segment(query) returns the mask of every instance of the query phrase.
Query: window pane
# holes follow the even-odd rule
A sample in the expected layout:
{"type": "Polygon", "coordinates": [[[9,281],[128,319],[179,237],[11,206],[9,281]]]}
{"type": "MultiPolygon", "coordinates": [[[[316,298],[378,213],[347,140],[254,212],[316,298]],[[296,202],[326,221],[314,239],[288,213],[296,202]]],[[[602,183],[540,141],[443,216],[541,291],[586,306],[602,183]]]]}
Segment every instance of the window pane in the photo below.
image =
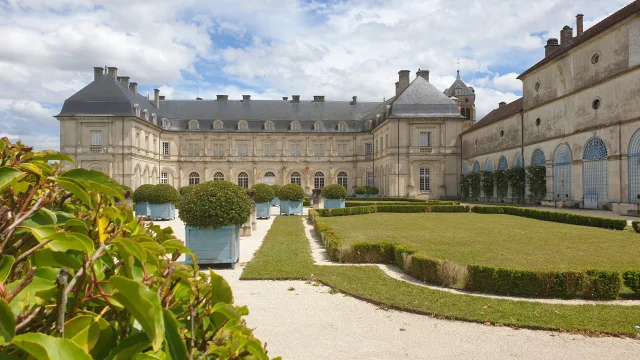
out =
{"type": "Polygon", "coordinates": [[[365,151],[366,155],[372,155],[373,152],[373,148],[371,143],[365,143],[365,151]]]}
{"type": "Polygon", "coordinates": [[[238,156],[248,156],[248,144],[238,144],[238,156]]]}
{"type": "Polygon", "coordinates": [[[428,168],[420,168],[420,191],[424,192],[429,191],[430,191],[430,169],[428,168]]]}
{"type": "Polygon", "coordinates": [[[100,130],[96,130],[98,131],[91,131],[91,146],[102,146],[102,131],[100,130]]]}
{"type": "Polygon", "coordinates": [[[163,142],[162,150],[162,154],[165,155],[169,155],[169,142],[163,142]]]}
{"type": "Polygon", "coordinates": [[[313,148],[314,156],[324,156],[325,154],[324,148],[324,144],[314,144],[313,148]]]}
{"type": "Polygon", "coordinates": [[[320,189],[324,187],[324,174],[321,172],[316,172],[314,176],[314,188],[316,189],[320,189]]]}
{"type": "Polygon", "coordinates": [[[420,132],[420,147],[430,147],[431,145],[431,133],[429,132],[420,132]]]}
{"type": "Polygon", "coordinates": [[[166,172],[161,172],[161,176],[160,183],[163,184],[168,184],[168,173],[166,172]]]}

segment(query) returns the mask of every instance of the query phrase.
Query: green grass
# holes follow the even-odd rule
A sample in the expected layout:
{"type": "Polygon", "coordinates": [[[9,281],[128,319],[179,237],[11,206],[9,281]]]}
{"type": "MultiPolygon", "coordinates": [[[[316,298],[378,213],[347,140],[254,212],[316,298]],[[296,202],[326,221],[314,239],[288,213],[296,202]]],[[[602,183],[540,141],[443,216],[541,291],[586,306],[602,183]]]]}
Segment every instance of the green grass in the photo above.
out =
{"type": "Polygon", "coordinates": [[[395,213],[378,213],[365,215],[323,218],[326,222],[346,244],[361,242],[387,242],[408,244],[418,252],[430,257],[448,260],[464,265],[480,265],[531,270],[579,270],[592,269],[621,271],[640,268],[640,236],[630,231],[617,231],[543,221],[508,215],[492,214],[456,213],[399,214],[395,213]]]}
{"type": "Polygon", "coordinates": [[[261,247],[243,273],[242,279],[308,279],[312,273],[316,279],[340,291],[365,300],[388,307],[445,318],[484,323],[488,322],[518,327],[549,329],[557,329],[585,333],[634,334],[633,328],[640,320],[640,306],[590,305],[554,305],[520,301],[520,302],[457,294],[434,290],[390,278],[375,266],[320,266],[312,264],[311,251],[300,217],[278,217],[273,224],[261,247]]]}

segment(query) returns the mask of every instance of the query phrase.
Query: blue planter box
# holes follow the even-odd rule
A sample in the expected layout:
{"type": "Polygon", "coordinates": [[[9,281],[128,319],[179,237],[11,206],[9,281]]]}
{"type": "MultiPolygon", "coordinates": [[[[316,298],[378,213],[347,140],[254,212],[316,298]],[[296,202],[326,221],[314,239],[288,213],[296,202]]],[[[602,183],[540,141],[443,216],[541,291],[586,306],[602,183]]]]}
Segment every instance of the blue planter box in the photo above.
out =
{"type": "Polygon", "coordinates": [[[274,198],[271,202],[271,206],[280,206],[280,202],[281,203],[279,198],[278,197],[274,197],[274,198]]]}
{"type": "Polygon", "coordinates": [[[175,218],[175,205],[171,203],[166,203],[164,204],[150,204],[150,215],[153,220],[163,219],[170,220],[175,218]]]}
{"type": "Polygon", "coordinates": [[[370,198],[377,198],[378,196],[378,194],[367,194],[367,197],[370,198]]]}
{"type": "Polygon", "coordinates": [[[271,204],[269,203],[256,203],[256,217],[259,218],[270,218],[270,214],[271,204]]]}
{"type": "MultiPolygon", "coordinates": [[[[197,258],[198,264],[214,264],[231,263],[233,268],[239,260],[239,230],[238,226],[225,226],[214,229],[193,227],[187,225],[185,228],[185,246],[191,250],[197,258]]],[[[189,264],[193,263],[191,256],[186,255],[185,262],[189,264]]]]}
{"type": "Polygon", "coordinates": [[[365,198],[369,196],[366,194],[355,194],[356,198],[365,198]]]}
{"type": "Polygon", "coordinates": [[[151,212],[150,211],[150,207],[148,202],[138,202],[140,203],[135,203],[135,212],[136,216],[150,216],[151,212]]]}
{"type": "Polygon", "coordinates": [[[294,214],[302,215],[303,203],[302,201],[287,201],[281,200],[280,207],[280,214],[283,215],[296,215],[294,214]]]}
{"type": "Polygon", "coordinates": [[[345,199],[324,199],[324,209],[341,208],[345,208],[345,199]]]}

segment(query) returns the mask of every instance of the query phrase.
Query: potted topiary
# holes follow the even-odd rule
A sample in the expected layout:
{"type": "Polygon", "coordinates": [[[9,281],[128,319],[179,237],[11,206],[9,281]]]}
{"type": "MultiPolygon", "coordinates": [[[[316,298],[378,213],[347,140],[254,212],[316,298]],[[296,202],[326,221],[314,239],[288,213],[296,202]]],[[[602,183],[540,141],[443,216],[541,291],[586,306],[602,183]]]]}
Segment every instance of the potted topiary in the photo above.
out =
{"type": "Polygon", "coordinates": [[[366,198],[367,196],[367,187],[363,186],[359,186],[354,190],[357,199],[358,198],[366,198]]]}
{"type": "Polygon", "coordinates": [[[278,197],[279,190],[281,186],[279,185],[271,185],[271,187],[274,192],[275,196],[271,202],[271,206],[280,206],[280,200],[278,197]]]}
{"type": "MultiPolygon", "coordinates": [[[[186,194],[180,203],[179,218],[185,222],[185,245],[198,257],[198,263],[231,263],[233,269],[239,258],[239,239],[240,227],[248,220],[251,214],[251,201],[244,189],[232,183],[225,181],[207,181],[196,186],[186,194]]],[[[186,262],[191,263],[192,259],[187,255],[186,262]]]]}
{"type": "Polygon", "coordinates": [[[136,216],[149,216],[150,212],[149,201],[148,203],[150,193],[152,190],[154,185],[149,184],[145,184],[140,186],[134,191],[132,199],[135,204],[135,210],[136,216]]]}
{"type": "Polygon", "coordinates": [[[294,214],[298,214],[302,215],[303,201],[305,194],[303,189],[300,185],[294,184],[288,184],[281,187],[279,190],[278,196],[280,200],[280,214],[290,215],[294,214]]]}
{"type": "Polygon", "coordinates": [[[376,187],[367,187],[367,197],[370,198],[377,198],[379,193],[379,189],[376,187]]]}
{"type": "Polygon", "coordinates": [[[176,189],[172,185],[164,184],[154,185],[149,194],[148,201],[150,205],[150,215],[153,220],[163,219],[170,220],[175,218],[175,205],[180,199],[180,195],[176,189]]]}
{"type": "Polygon", "coordinates": [[[195,186],[196,185],[186,185],[188,186],[181,187],[179,190],[179,194],[182,196],[186,196],[186,194],[193,190],[195,186]]]}
{"type": "Polygon", "coordinates": [[[324,209],[339,208],[345,208],[345,198],[347,195],[347,191],[342,185],[336,184],[332,184],[323,188],[321,194],[324,199],[324,209]]]}
{"type": "Polygon", "coordinates": [[[254,200],[256,204],[256,218],[270,218],[270,213],[271,201],[275,198],[275,194],[271,186],[263,183],[258,183],[260,184],[256,184],[251,188],[255,191],[254,200]]]}

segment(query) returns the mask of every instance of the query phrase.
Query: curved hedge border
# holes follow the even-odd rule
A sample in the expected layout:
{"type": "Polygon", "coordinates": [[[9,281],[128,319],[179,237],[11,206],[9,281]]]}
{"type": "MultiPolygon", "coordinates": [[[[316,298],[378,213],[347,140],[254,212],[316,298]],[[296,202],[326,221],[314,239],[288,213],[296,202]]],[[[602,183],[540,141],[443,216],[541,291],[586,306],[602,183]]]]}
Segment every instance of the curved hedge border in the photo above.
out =
{"type": "MultiPolygon", "coordinates": [[[[582,271],[538,271],[511,269],[474,265],[460,265],[449,261],[431,258],[419,253],[407,245],[384,242],[358,242],[350,246],[343,244],[342,240],[328,225],[322,217],[350,215],[376,210],[376,206],[355,208],[310,210],[308,216],[314,225],[314,229],[322,241],[331,259],[336,262],[397,264],[407,274],[426,283],[469,290],[482,293],[515,296],[570,299],[577,298],[609,300],[617,298],[622,286],[622,279],[620,273],[613,271],[592,270],[582,271]]],[[[640,271],[629,271],[624,274],[625,284],[637,293],[640,293],[640,271]]]]}
{"type": "Polygon", "coordinates": [[[316,211],[319,215],[324,217],[343,216],[377,213],[415,213],[438,212],[445,212],[449,213],[460,212],[468,212],[469,208],[465,206],[455,205],[438,205],[434,206],[424,205],[370,205],[368,206],[364,206],[328,209],[317,209],[316,211]]]}
{"type": "Polygon", "coordinates": [[[534,209],[530,209],[507,206],[497,207],[490,207],[474,206],[471,211],[478,213],[506,214],[536,219],[538,220],[549,221],[568,224],[619,230],[624,230],[627,225],[627,221],[623,219],[616,219],[576,214],[564,212],[546,211],[534,209]]]}

